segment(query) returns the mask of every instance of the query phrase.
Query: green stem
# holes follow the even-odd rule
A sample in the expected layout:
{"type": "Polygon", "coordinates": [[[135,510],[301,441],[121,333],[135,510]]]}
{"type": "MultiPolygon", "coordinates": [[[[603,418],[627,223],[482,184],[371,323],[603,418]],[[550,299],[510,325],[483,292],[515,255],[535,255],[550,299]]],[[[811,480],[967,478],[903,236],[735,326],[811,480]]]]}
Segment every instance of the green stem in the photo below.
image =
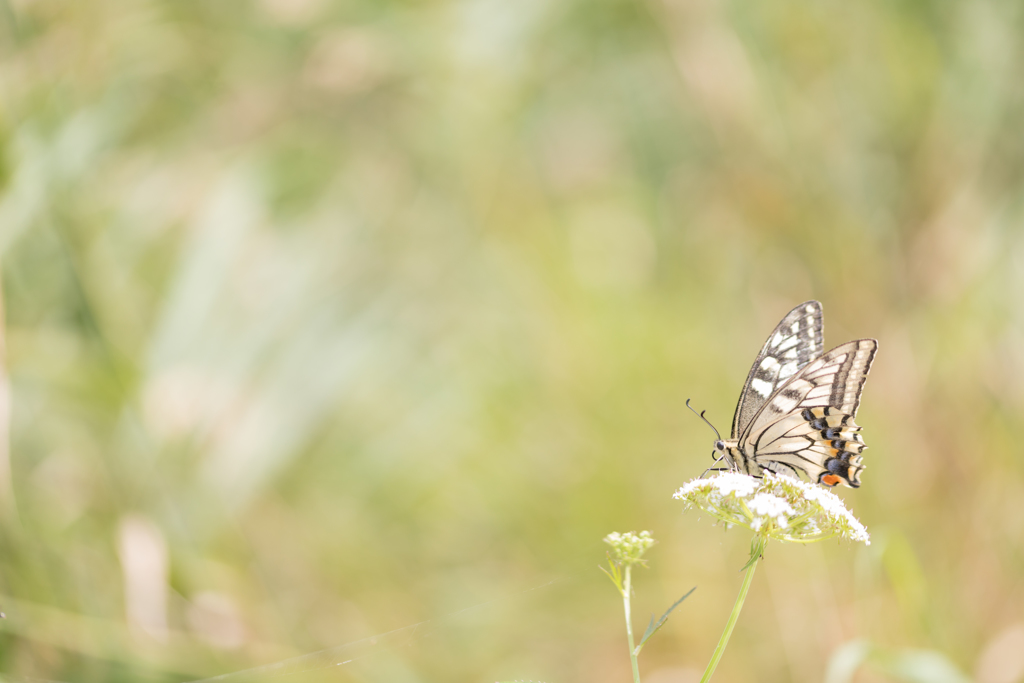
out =
{"type": "Polygon", "coordinates": [[[633,673],[634,683],[640,683],[639,671],[637,657],[635,650],[634,639],[631,622],[631,609],[630,605],[631,585],[631,565],[626,563],[624,585],[622,593],[624,602],[624,608],[629,649],[633,673]]]}
{"type": "Polygon", "coordinates": [[[807,544],[815,543],[820,541],[829,540],[837,536],[834,533],[827,536],[823,535],[806,538],[797,538],[787,537],[780,539],[789,542],[807,544]]]}
{"type": "Polygon", "coordinates": [[[750,587],[760,557],[756,557],[750,564],[747,570],[733,609],[725,628],[700,683],[708,683],[712,676],[723,654],[739,616],[747,593],[750,587]]]}

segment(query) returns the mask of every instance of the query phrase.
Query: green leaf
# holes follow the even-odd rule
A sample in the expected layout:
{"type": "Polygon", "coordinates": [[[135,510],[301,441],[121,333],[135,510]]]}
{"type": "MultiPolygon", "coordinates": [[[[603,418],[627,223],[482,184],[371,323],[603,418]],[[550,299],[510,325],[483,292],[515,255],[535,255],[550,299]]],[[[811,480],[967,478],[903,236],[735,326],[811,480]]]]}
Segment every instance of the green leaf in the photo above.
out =
{"type": "Polygon", "coordinates": [[[865,640],[855,640],[839,646],[829,661],[825,677],[826,683],[850,683],[857,671],[863,667],[883,673],[888,679],[912,683],[969,683],[970,678],[959,670],[946,655],[938,651],[914,649],[892,650],[874,645],[865,640]]]}
{"type": "Polygon", "coordinates": [[[959,670],[949,659],[945,654],[936,651],[908,649],[896,653],[886,668],[888,673],[899,680],[906,681],[910,683],[970,683],[970,678],[959,670]]]}
{"type": "Polygon", "coordinates": [[[827,666],[825,677],[825,683],[851,683],[856,672],[870,656],[872,647],[868,641],[858,639],[843,644],[834,651],[827,666]]]}
{"type": "Polygon", "coordinates": [[[634,649],[634,655],[638,655],[641,649],[644,645],[664,624],[673,610],[695,591],[696,586],[671,605],[656,623],[653,614],[651,620],[640,642],[634,649]]]}
{"type": "Polygon", "coordinates": [[[617,565],[609,559],[609,565],[611,568],[611,572],[610,572],[599,565],[599,569],[606,574],[620,592],[623,592],[622,579],[621,573],[617,565]]]}
{"type": "Polygon", "coordinates": [[[767,538],[757,534],[754,538],[751,543],[750,557],[748,561],[739,571],[746,571],[750,566],[763,557],[764,550],[767,542],[767,538]]]}

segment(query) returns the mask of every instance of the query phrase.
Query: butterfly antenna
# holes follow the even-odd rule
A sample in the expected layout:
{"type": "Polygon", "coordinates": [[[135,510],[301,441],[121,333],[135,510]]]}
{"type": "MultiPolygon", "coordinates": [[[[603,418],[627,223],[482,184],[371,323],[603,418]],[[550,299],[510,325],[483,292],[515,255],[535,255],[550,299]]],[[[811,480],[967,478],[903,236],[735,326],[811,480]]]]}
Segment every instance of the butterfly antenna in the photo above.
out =
{"type": "Polygon", "coordinates": [[[686,399],[686,407],[699,416],[708,426],[712,428],[719,440],[721,440],[721,436],[718,431],[711,422],[705,418],[704,414],[706,410],[699,413],[694,409],[690,405],[690,399],[686,399]]]}

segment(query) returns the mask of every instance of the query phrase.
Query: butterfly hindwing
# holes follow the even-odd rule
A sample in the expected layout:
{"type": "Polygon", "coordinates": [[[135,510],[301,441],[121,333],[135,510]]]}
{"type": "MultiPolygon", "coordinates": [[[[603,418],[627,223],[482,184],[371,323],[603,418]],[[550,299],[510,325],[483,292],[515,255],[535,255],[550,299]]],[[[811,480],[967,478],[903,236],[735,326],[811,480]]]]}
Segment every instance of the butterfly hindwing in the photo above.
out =
{"type": "Polygon", "coordinates": [[[817,301],[811,300],[798,305],[784,317],[769,337],[754,362],[739,398],[732,425],[732,438],[737,439],[744,433],[755,417],[781,385],[798,373],[809,363],[823,353],[823,318],[821,304],[817,301]]]}
{"type": "Polygon", "coordinates": [[[832,485],[841,481],[853,487],[860,486],[859,473],[863,468],[860,455],[865,447],[854,419],[858,410],[862,390],[877,348],[877,340],[863,339],[842,344],[810,362],[764,402],[739,439],[743,451],[750,454],[758,465],[771,470],[783,468],[802,470],[813,480],[832,485]]]}

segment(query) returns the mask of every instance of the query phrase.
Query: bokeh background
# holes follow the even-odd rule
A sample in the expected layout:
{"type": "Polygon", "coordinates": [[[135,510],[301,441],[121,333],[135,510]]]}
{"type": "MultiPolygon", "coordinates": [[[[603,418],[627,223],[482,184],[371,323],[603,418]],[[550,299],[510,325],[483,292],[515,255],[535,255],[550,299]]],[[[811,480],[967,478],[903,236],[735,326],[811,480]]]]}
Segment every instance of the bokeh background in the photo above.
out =
{"type": "Polygon", "coordinates": [[[353,0],[3,0],[0,5],[0,265],[3,309],[0,429],[0,670],[6,680],[181,682],[258,668],[223,680],[416,681],[629,681],[620,599],[598,569],[608,531],[651,529],[659,541],[636,585],[637,628],[693,586],[699,586],[640,657],[647,683],[695,683],[714,647],[738,589],[750,538],[681,511],[671,492],[710,464],[712,432],[683,407],[688,397],[724,430],[751,361],[780,316],[809,297],[823,301],[828,346],[862,336],[881,340],[859,416],[869,448],[863,489],[839,491],[873,534],[872,545],[770,546],[715,681],[843,681],[842,668],[871,652],[851,680],[1020,682],[1024,669],[1024,5],[1008,2],[629,0],[353,0]]]}

